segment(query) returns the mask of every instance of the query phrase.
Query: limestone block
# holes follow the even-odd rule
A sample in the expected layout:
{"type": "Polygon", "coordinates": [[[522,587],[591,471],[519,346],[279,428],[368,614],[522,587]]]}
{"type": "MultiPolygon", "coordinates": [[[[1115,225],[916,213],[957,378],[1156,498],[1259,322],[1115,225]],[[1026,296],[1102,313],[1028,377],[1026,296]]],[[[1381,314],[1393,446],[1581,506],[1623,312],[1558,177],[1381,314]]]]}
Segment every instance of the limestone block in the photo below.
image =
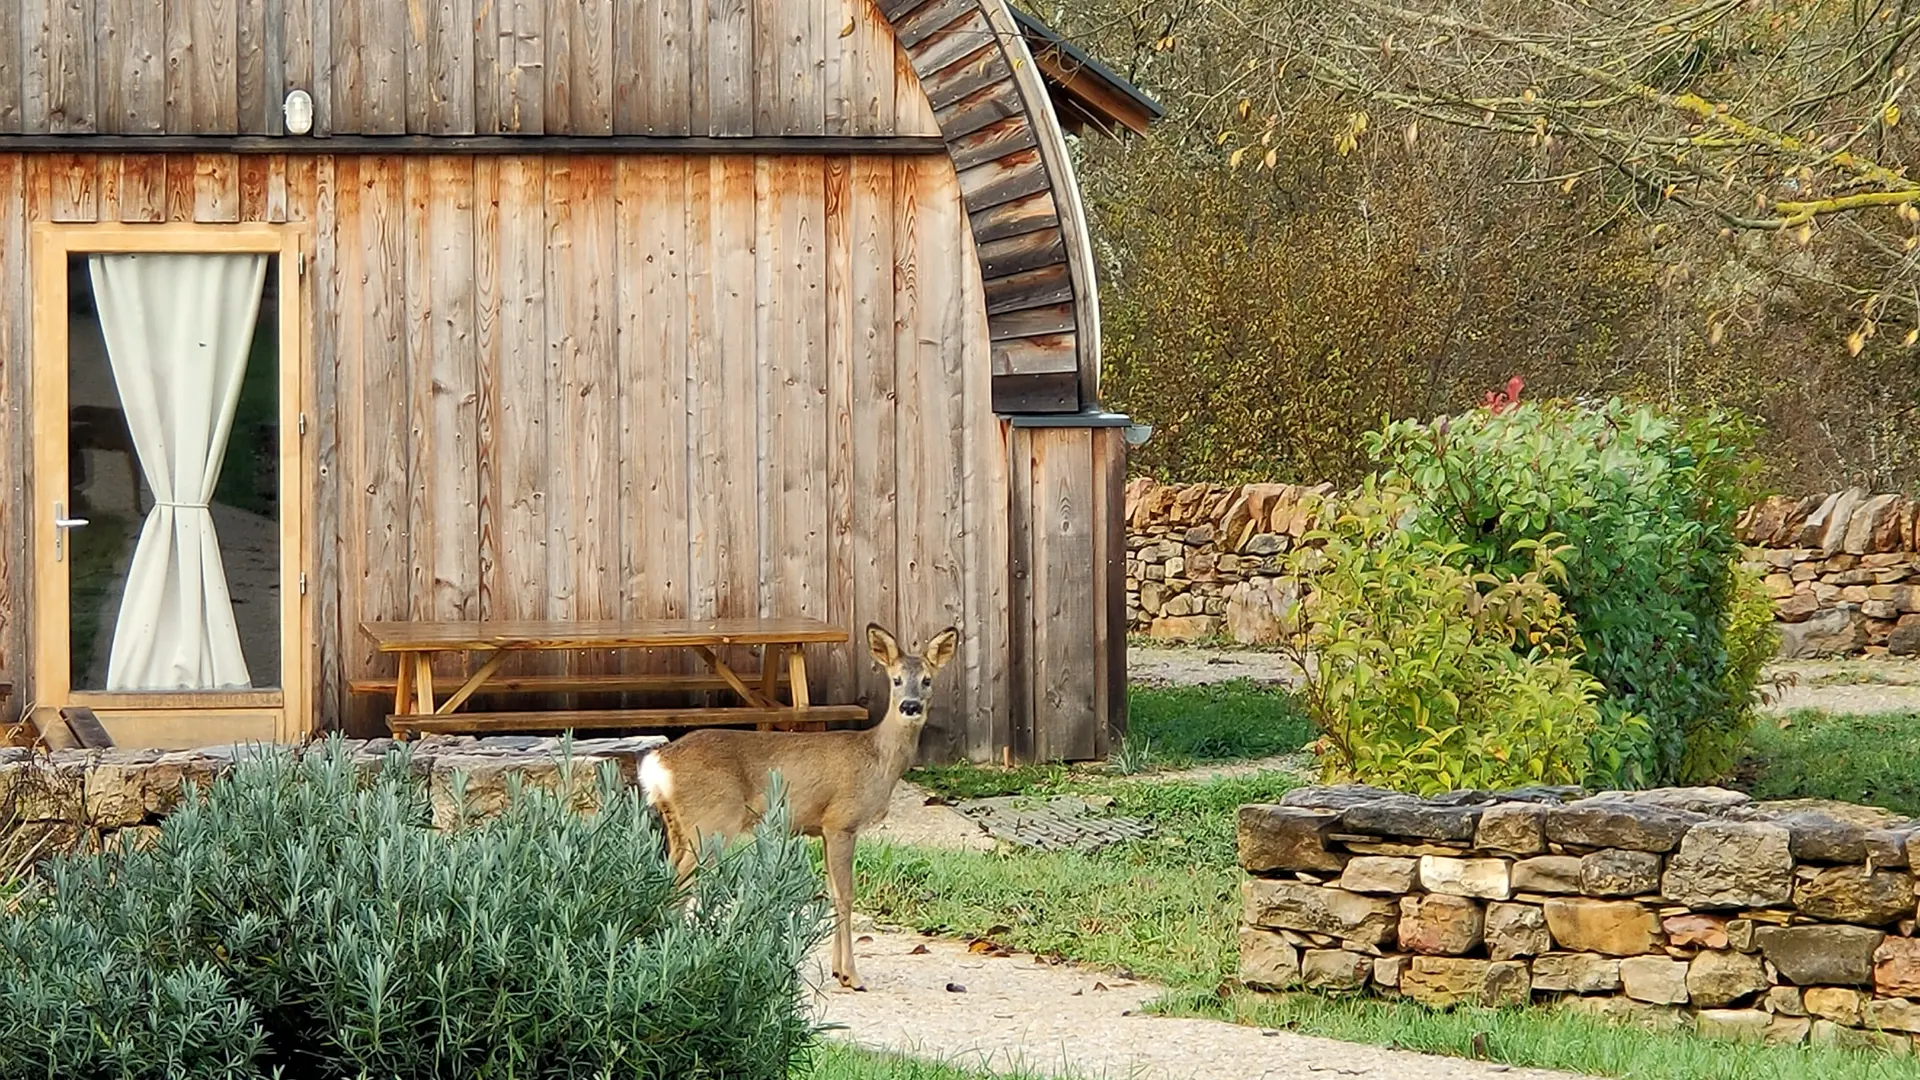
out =
{"type": "Polygon", "coordinates": [[[1810,879],[1798,881],[1794,890],[1793,900],[1796,907],[1817,919],[1883,927],[1915,913],[1914,878],[1902,870],[1868,870],[1863,866],[1837,866],[1819,870],[1810,879]]]}
{"type": "Polygon", "coordinates": [[[1394,939],[1400,909],[1395,901],[1364,896],[1338,889],[1285,881],[1250,879],[1242,882],[1246,921],[1256,926],[1326,934],[1372,945],[1383,945],[1394,939]]]}
{"type": "Polygon", "coordinates": [[[1873,983],[1873,957],[1886,935],[1877,930],[1843,925],[1810,925],[1793,927],[1759,926],[1754,929],[1754,938],[1763,955],[1780,973],[1784,980],[1800,986],[1865,986],[1873,983]]]}
{"type": "Polygon", "coordinates": [[[1706,950],[1694,957],[1688,967],[1685,984],[1692,1003],[1699,1007],[1718,1008],[1738,1004],[1769,989],[1771,985],[1760,959],[1752,955],[1724,950],[1706,950]]]}
{"type": "Polygon", "coordinates": [[[1537,804],[1507,803],[1487,807],[1480,817],[1473,842],[1476,848],[1506,852],[1518,855],[1531,855],[1545,851],[1544,823],[1546,808],[1537,804]]]}
{"type": "Polygon", "coordinates": [[[1873,952],[1873,982],[1876,992],[1886,996],[1920,997],[1920,939],[1901,937],[1887,937],[1873,952]]]}
{"type": "Polygon", "coordinates": [[[1591,848],[1615,848],[1662,853],[1674,850],[1690,827],[1703,819],[1701,815],[1688,811],[1598,797],[1547,809],[1546,834],[1549,841],[1591,848]]]}
{"type": "Polygon", "coordinates": [[[1580,877],[1581,859],[1571,856],[1547,855],[1521,860],[1513,864],[1510,874],[1511,889],[1517,893],[1577,894],[1580,890],[1580,877]]]}
{"type": "Polygon", "coordinates": [[[1699,909],[1773,906],[1786,903],[1792,894],[1794,863],[1790,852],[1788,830],[1772,823],[1716,820],[1698,824],[1688,831],[1667,866],[1661,891],[1668,900],[1699,909]]]}
{"type": "Polygon", "coordinates": [[[1551,951],[1553,944],[1542,909],[1532,904],[1494,902],[1489,905],[1485,917],[1485,942],[1491,959],[1502,960],[1536,956],[1551,951]]]}
{"type": "Polygon", "coordinates": [[[1616,956],[1632,956],[1653,951],[1660,946],[1659,924],[1653,911],[1633,901],[1612,901],[1581,898],[1554,898],[1544,903],[1544,912],[1553,940],[1564,950],[1578,952],[1595,952],[1616,956]]]}
{"type": "Polygon", "coordinates": [[[1499,858],[1466,859],[1436,856],[1422,856],[1419,861],[1420,883],[1430,892],[1495,900],[1506,900],[1511,894],[1508,862],[1499,858]]]}
{"type": "Polygon", "coordinates": [[[1580,890],[1585,895],[1598,897],[1635,896],[1657,893],[1660,886],[1661,856],[1655,853],[1609,848],[1587,854],[1581,859],[1580,890]]]}
{"type": "Polygon", "coordinates": [[[1584,994],[1613,993],[1620,988],[1620,963],[1618,959],[1591,953],[1550,953],[1534,958],[1531,966],[1534,989],[1584,994]]]}
{"type": "Polygon", "coordinates": [[[1363,954],[1337,949],[1307,950],[1301,961],[1301,981],[1305,988],[1326,991],[1348,991],[1359,990],[1365,986],[1373,968],[1373,958],[1363,954]]]}
{"type": "Polygon", "coordinates": [[[1620,973],[1624,991],[1631,999],[1654,1004],[1686,1004],[1689,1000],[1687,981],[1688,966],[1686,962],[1658,956],[1634,956],[1622,960],[1620,973]]]}
{"type": "Polygon", "coordinates": [[[1433,955],[1457,956],[1466,954],[1479,946],[1483,940],[1485,913],[1479,904],[1471,899],[1444,894],[1402,896],[1398,901],[1400,915],[1398,933],[1400,948],[1409,952],[1433,955]]]}
{"type": "Polygon", "coordinates": [[[1397,896],[1413,891],[1417,880],[1417,861],[1412,858],[1401,858],[1382,856],[1354,856],[1349,859],[1337,883],[1339,887],[1351,892],[1389,894],[1397,896]]]}
{"type": "Polygon", "coordinates": [[[1401,977],[1401,991],[1408,997],[1432,1007],[1443,1008],[1459,1004],[1472,1004],[1488,1006],[1523,1005],[1529,1002],[1531,987],[1526,964],[1515,961],[1490,961],[1448,957],[1418,956],[1413,958],[1401,977]]]}
{"type": "Polygon", "coordinates": [[[1240,979],[1249,985],[1277,989],[1289,988],[1299,984],[1301,972],[1299,950],[1278,933],[1257,927],[1243,926],[1239,929],[1240,979]]]}
{"type": "Polygon", "coordinates": [[[1241,867],[1252,872],[1293,871],[1338,872],[1345,864],[1346,856],[1328,849],[1326,838],[1337,826],[1341,816],[1339,811],[1266,804],[1250,804],[1239,807],[1237,819],[1238,860],[1241,867]]]}

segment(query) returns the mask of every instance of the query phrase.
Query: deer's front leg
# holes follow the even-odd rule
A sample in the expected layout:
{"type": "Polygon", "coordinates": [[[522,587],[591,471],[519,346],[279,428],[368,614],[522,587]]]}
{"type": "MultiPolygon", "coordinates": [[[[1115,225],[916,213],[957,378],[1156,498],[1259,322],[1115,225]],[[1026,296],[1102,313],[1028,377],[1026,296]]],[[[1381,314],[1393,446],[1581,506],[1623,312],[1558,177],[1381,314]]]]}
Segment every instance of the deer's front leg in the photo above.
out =
{"type": "Polygon", "coordinates": [[[851,931],[855,834],[847,831],[828,831],[823,836],[829,891],[835,910],[835,925],[832,968],[834,975],[843,986],[856,990],[865,990],[864,985],[855,972],[851,931]]]}

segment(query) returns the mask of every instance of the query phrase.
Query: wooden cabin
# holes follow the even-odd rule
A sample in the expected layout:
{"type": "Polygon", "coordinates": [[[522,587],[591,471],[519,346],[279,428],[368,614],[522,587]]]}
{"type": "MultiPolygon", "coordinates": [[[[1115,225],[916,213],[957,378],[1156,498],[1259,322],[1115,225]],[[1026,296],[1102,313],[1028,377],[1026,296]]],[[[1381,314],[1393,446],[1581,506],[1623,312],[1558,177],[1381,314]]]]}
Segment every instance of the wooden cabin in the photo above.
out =
{"type": "MultiPolygon", "coordinates": [[[[848,644],[808,647],[812,700],[884,706],[886,689],[858,631],[878,620],[915,647],[949,623],[963,631],[921,748],[926,761],[1102,757],[1125,722],[1121,504],[1125,419],[1100,410],[1098,289],[1066,135],[1139,132],[1160,110],[1135,89],[1006,0],[44,0],[0,7],[0,679],[13,683],[5,719],[41,722],[84,707],[120,746],[175,747],[383,732],[387,703],[354,687],[395,675],[363,624],[397,620],[565,620],[808,616],[848,630],[848,644]]],[[[684,657],[582,650],[528,660],[562,672],[673,671],[684,657]]]]}

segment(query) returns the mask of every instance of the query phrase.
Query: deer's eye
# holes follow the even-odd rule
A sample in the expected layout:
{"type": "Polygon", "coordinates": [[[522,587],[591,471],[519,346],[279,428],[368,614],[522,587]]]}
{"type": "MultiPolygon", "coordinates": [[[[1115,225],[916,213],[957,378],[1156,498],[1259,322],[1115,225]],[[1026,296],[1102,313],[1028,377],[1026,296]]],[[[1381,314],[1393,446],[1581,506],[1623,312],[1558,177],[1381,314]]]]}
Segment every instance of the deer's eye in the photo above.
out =
{"type": "Polygon", "coordinates": [[[903,685],[903,681],[900,677],[895,677],[892,681],[893,685],[898,686],[903,685]]]}
{"type": "Polygon", "coordinates": [[[930,687],[931,682],[930,677],[924,677],[920,680],[922,687],[930,687]]]}

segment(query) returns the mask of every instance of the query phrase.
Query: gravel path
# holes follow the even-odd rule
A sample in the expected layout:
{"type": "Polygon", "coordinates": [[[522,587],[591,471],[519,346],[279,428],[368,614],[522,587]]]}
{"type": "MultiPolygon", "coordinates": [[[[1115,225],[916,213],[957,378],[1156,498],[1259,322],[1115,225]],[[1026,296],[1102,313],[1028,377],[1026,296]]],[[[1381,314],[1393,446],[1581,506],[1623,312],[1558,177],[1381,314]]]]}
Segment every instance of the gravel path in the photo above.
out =
{"type": "MultiPolygon", "coordinates": [[[[1047,964],[1026,953],[997,958],[971,953],[960,943],[906,933],[871,930],[856,940],[856,959],[868,991],[823,990],[815,999],[826,1021],[846,1027],[829,1035],[865,1047],[995,1071],[1021,1068],[1053,1075],[1134,1080],[1294,1080],[1311,1077],[1361,1077],[1379,1080],[1565,1080],[1565,1074],[1384,1049],[1206,1020],[1156,1017],[1138,1011],[1162,989],[1064,964],[1047,964]]],[[[822,954],[815,985],[828,984],[822,954]]]]}

